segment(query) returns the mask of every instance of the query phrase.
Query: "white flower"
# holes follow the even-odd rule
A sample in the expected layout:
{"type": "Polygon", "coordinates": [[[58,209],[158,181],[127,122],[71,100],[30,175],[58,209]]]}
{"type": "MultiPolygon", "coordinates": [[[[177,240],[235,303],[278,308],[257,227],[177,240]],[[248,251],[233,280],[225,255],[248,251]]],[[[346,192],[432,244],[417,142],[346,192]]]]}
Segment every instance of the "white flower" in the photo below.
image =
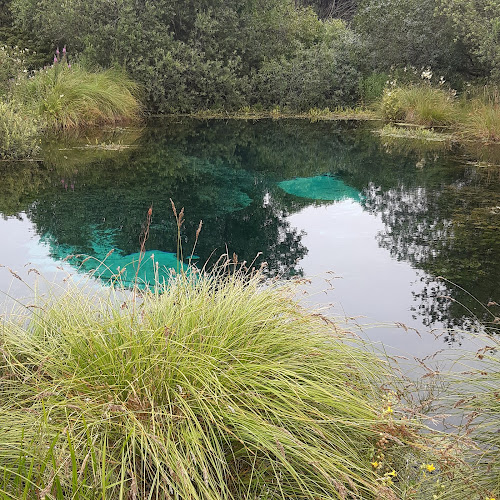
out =
{"type": "Polygon", "coordinates": [[[431,70],[429,66],[427,69],[423,70],[421,74],[421,78],[429,80],[431,80],[432,76],[433,75],[431,70]]]}

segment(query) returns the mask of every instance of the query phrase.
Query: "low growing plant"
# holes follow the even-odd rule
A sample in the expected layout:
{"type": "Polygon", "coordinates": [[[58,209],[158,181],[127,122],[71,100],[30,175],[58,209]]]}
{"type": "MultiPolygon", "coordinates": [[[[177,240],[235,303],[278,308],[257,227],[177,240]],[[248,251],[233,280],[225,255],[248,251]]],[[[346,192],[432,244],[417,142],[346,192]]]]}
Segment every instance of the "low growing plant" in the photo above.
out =
{"type": "Polygon", "coordinates": [[[444,142],[452,140],[453,136],[449,134],[436,132],[432,129],[420,127],[408,127],[394,126],[390,124],[386,124],[383,128],[377,131],[378,134],[383,137],[389,137],[405,139],[412,139],[421,141],[444,142]]]}
{"type": "Polygon", "coordinates": [[[39,122],[35,119],[21,107],[11,102],[4,102],[0,101],[0,158],[16,160],[30,158],[36,155],[40,148],[40,127],[39,122]]]}

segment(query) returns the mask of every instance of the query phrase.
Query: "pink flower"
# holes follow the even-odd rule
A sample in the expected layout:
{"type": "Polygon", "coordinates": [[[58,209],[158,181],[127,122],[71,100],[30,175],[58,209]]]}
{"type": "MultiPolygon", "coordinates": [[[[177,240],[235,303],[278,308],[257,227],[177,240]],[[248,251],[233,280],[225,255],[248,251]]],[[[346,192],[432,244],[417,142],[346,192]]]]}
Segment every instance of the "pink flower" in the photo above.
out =
{"type": "Polygon", "coordinates": [[[62,52],[64,57],[65,54],[66,56],[66,44],[63,48],[62,52]]]}
{"type": "Polygon", "coordinates": [[[54,61],[53,61],[55,65],[58,61],[56,54],[54,57],[54,61]]]}

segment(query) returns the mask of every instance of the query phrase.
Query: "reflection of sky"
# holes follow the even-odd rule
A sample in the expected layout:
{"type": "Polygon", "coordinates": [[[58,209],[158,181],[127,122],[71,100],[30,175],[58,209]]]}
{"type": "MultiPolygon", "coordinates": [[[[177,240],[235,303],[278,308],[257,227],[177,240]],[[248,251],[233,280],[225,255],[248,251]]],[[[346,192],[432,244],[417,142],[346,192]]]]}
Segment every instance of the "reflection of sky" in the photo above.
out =
{"type": "Polygon", "coordinates": [[[33,299],[34,292],[29,288],[40,282],[36,273],[30,270],[35,269],[42,274],[46,282],[61,280],[66,276],[70,266],[65,266],[65,271],[57,268],[62,266],[50,257],[50,250],[48,246],[41,243],[39,238],[36,234],[33,225],[23,213],[19,218],[12,217],[5,219],[0,219],[0,236],[3,242],[0,246],[0,267],[0,283],[0,305],[0,311],[9,309],[14,299],[28,298],[33,299]],[[23,283],[12,275],[9,268],[26,282],[23,283]]]}
{"type": "Polygon", "coordinates": [[[304,275],[312,280],[312,285],[307,290],[314,295],[307,300],[311,304],[334,304],[329,313],[342,318],[352,318],[348,323],[361,325],[369,338],[391,346],[399,354],[422,356],[435,352],[443,347],[443,339],[435,341],[419,318],[413,319],[410,308],[413,303],[412,291],[420,285],[418,272],[407,263],[393,259],[389,253],[378,245],[375,235],[385,227],[380,218],[365,212],[360,204],[350,200],[324,206],[309,206],[289,218],[291,224],[306,233],[302,240],[310,252],[298,263],[304,270],[304,275]],[[398,321],[410,328],[415,328],[422,334],[422,338],[414,331],[394,326],[398,321]],[[331,279],[332,290],[324,279],[331,279]]]}
{"type": "MultiPolygon", "coordinates": [[[[319,206],[309,206],[289,217],[290,223],[306,233],[303,241],[309,252],[299,263],[313,283],[307,290],[315,295],[307,299],[310,304],[334,304],[331,314],[341,317],[354,317],[350,325],[359,324],[366,326],[366,335],[371,339],[391,346],[399,354],[422,357],[443,347],[442,339],[435,342],[418,317],[413,320],[410,308],[413,302],[412,292],[419,284],[417,272],[408,263],[395,261],[387,251],[379,246],[374,236],[385,227],[380,218],[365,212],[360,204],[351,199],[336,203],[319,206]],[[399,321],[422,332],[422,339],[416,333],[392,326],[399,321]],[[333,290],[324,291],[328,286],[324,279],[332,277],[333,290]]],[[[11,275],[7,268],[11,268],[31,285],[35,282],[36,274],[27,272],[34,267],[43,274],[46,281],[59,283],[68,275],[68,271],[75,272],[68,264],[63,264],[64,271],[57,268],[62,264],[49,257],[53,249],[36,235],[32,223],[22,215],[21,219],[0,220],[0,234],[6,242],[0,246],[0,264],[7,266],[0,269],[0,290],[22,301],[34,295],[29,289],[11,275]]],[[[3,305],[0,311],[10,308],[8,299],[5,295],[0,301],[3,305]]]]}

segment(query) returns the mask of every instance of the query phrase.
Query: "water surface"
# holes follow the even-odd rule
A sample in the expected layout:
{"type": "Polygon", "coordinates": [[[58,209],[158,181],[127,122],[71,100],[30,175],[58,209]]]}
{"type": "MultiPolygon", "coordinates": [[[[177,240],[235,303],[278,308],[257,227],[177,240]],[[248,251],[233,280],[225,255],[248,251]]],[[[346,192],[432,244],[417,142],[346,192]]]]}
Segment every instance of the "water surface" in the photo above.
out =
{"type": "MultiPolygon", "coordinates": [[[[214,262],[223,251],[257,265],[266,262],[269,276],[304,276],[312,281],[310,302],[334,305],[328,313],[346,318],[351,324],[386,325],[368,330],[370,336],[404,351],[423,355],[436,347],[434,336],[440,334],[438,344],[457,345],[464,342],[463,332],[493,321],[500,311],[492,302],[500,302],[500,169],[495,158],[479,158],[484,153],[443,145],[380,139],[367,124],[331,122],[310,123],[296,120],[247,122],[241,121],[197,121],[184,119],[158,121],[142,130],[111,131],[105,137],[53,139],[45,144],[42,162],[0,164],[0,220],[0,265],[0,288],[14,296],[24,294],[7,266],[24,278],[33,267],[47,275],[58,271],[86,273],[105,259],[98,272],[104,282],[132,262],[137,263],[147,212],[152,205],[153,215],[146,246],[146,258],[138,278],[148,281],[155,275],[150,256],[160,264],[159,269],[179,268],[176,225],[170,199],[186,211],[181,235],[184,255],[190,255],[200,219],[204,225],[195,250],[198,264],[214,262]]],[[[126,281],[132,282],[136,275],[134,264],[128,266],[126,281]]]]}

